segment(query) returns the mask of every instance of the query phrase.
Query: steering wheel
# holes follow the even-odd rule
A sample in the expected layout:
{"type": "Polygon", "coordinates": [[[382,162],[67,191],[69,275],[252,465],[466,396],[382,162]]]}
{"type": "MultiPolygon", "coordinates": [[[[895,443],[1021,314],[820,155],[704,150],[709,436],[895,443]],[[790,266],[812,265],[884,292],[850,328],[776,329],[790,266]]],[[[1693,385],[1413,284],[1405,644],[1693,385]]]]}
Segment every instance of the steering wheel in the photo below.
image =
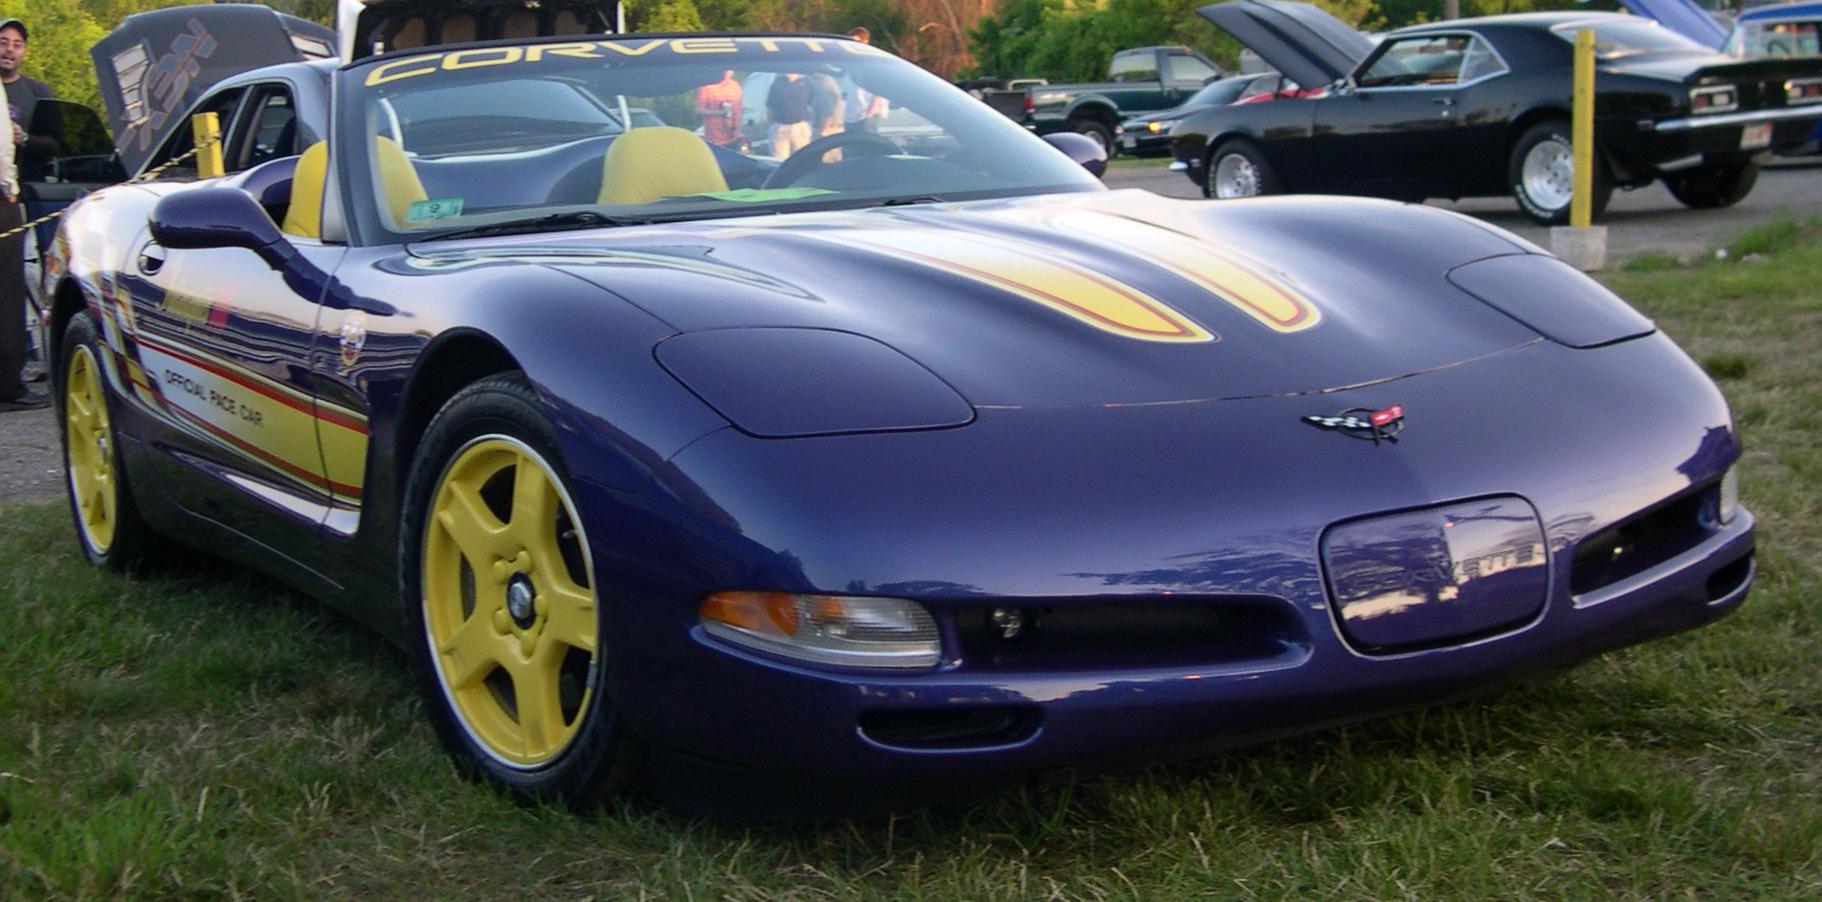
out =
{"type": "Polygon", "coordinates": [[[778,165],[762,184],[764,188],[788,187],[807,175],[816,167],[822,164],[822,156],[832,150],[852,146],[872,148],[882,154],[897,154],[901,149],[890,140],[874,133],[862,131],[844,131],[820,138],[808,144],[778,165]]]}

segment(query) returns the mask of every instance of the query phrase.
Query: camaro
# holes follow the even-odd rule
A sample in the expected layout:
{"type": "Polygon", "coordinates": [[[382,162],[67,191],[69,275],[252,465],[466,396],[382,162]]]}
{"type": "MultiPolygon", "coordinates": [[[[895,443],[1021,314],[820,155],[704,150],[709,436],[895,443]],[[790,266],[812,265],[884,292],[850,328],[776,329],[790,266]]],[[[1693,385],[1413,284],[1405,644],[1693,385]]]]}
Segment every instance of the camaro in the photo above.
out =
{"type": "Polygon", "coordinates": [[[1740,450],[1723,396],[1651,322],[1594,282],[1510,234],[1449,212],[1368,200],[1287,197],[1216,205],[1106,189],[1064,152],[1079,136],[1035,137],[936,77],[866,45],[827,36],[695,34],[522,39],[388,52],[334,70],[326,132],[302,151],[223,177],[107,187],[71,208],[53,250],[56,385],[77,537],[95,564],[123,567],[177,541],[249,564],[368,622],[409,651],[433,724],[462,770],[518,794],[586,801],[640,788],[695,809],[793,815],[905,805],[1065,767],[1191,752],[1416,706],[1711,621],[1742,603],[1753,577],[1753,524],[1730,475],[1740,450]],[[868,131],[828,132],[782,161],[715,148],[682,127],[622,128],[600,112],[646,107],[671,120],[727,69],[853,87],[913,112],[949,137],[918,155],[868,131]],[[565,100],[509,109],[468,102],[505,84],[565,100]]]}
{"type": "Polygon", "coordinates": [[[1764,158],[1802,143],[1822,117],[1822,60],[1741,60],[1713,52],[1650,20],[1609,13],[1559,12],[1482,17],[1417,25],[1391,32],[1376,43],[1315,6],[1282,0],[1231,0],[1198,10],[1300,84],[1333,89],[1297,102],[1210,108],[1185,119],[1172,128],[1173,168],[1185,173],[1211,197],[1226,198],[1288,192],[1328,192],[1410,199],[1511,195],[1527,215],[1542,224],[1568,221],[1573,180],[1570,116],[1575,35],[1584,29],[1595,35],[1594,168],[1591,208],[1598,217],[1616,187],[1637,188],[1661,179],[1677,200],[1693,208],[1725,207],[1748,196],[1764,158]]]}

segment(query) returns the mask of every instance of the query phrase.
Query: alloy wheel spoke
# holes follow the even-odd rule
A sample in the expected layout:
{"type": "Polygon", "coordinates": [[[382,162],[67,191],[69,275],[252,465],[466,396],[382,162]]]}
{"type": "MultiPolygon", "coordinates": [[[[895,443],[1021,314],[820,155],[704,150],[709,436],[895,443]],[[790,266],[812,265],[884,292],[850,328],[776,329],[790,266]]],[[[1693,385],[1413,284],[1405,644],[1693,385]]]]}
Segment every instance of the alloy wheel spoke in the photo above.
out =
{"type": "Polygon", "coordinates": [[[547,618],[542,637],[593,655],[596,649],[598,629],[595,599],[591,593],[565,580],[548,586],[543,591],[543,598],[549,605],[547,618]]]}
{"type": "Polygon", "coordinates": [[[505,647],[502,639],[492,626],[492,606],[477,604],[473,614],[438,647],[445,660],[443,670],[452,687],[459,690],[475,685],[499,664],[505,647]]]}
{"type": "Polygon", "coordinates": [[[521,456],[516,463],[510,528],[523,546],[536,551],[552,547],[555,531],[557,499],[556,492],[540,467],[528,458],[521,456]]]}
{"type": "Polygon", "coordinates": [[[512,669],[512,680],[519,723],[527,755],[541,755],[555,749],[564,739],[565,726],[558,694],[555,667],[523,662],[512,669]]]}
{"type": "Polygon", "coordinates": [[[447,485],[436,515],[438,523],[455,543],[476,573],[489,573],[494,560],[512,557],[507,539],[508,527],[493,516],[478,493],[468,485],[451,480],[447,485]]]}

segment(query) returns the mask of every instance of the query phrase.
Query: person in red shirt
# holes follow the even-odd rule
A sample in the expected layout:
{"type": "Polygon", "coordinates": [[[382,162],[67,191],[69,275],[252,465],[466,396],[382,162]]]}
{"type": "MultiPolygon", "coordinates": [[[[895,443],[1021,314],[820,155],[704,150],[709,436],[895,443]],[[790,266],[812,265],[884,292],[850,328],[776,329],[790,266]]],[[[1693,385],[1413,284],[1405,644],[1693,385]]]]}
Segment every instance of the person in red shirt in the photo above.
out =
{"type": "Polygon", "coordinates": [[[742,89],[732,70],[724,70],[723,79],[716,83],[699,87],[696,94],[695,109],[702,121],[704,138],[711,144],[719,146],[734,146],[741,138],[738,118],[742,105],[742,89]]]}

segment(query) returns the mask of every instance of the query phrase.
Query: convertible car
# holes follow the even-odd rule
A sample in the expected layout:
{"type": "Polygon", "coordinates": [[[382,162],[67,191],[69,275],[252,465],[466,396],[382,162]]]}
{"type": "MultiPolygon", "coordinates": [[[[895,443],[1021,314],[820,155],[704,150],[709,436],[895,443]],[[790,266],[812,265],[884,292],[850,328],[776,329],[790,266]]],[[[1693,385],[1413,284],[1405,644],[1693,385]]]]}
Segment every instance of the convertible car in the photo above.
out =
{"type": "Polygon", "coordinates": [[[1108,190],[1088,173],[1080,136],[1036,137],[933,75],[869,46],[825,35],[640,35],[507,40],[383,53],[332,71],[327,131],[303,148],[218,179],[177,178],[102,189],[72,207],[54,244],[55,382],[77,539],[95,564],[123,568],[181,542],[247,564],[350,612],[409,651],[431,721],[462,771],[517,794],[584,802],[642,789],[692,809],[796,817],[918,804],[1068,767],[1182,754],[1418,706],[1716,620],[1741,604],[1754,577],[1754,519],[1740,504],[1732,468],[1741,453],[1726,402],[1696,364],[1625,302],[1529,243],[1448,211],[1347,198],[1282,198],[1216,205],[1108,190]],[[783,161],[740,155],[674,127],[632,128],[546,103],[496,111],[476,99],[511,81],[602,110],[675,108],[727,70],[848,78],[950,136],[921,155],[863,131],[825,135],[783,161]]]}
{"type": "Polygon", "coordinates": [[[1297,101],[1212,108],[1181,121],[1171,132],[1174,164],[1213,198],[1292,192],[1355,194],[1413,200],[1511,194],[1528,216],[1541,223],[1567,222],[1573,181],[1569,115],[1574,34],[1588,28],[1596,35],[1594,214],[1599,216],[1615,187],[1634,188],[1661,179],[1678,200],[1695,209],[1729,206],[1749,194],[1765,156],[1803,143],[1822,116],[1822,59],[1743,61],[1713,52],[1654,22],[1621,14],[1568,12],[1507,15],[1424,24],[1388,33],[1378,45],[1313,5],[1275,0],[1235,0],[1199,10],[1301,85],[1335,85],[1329,92],[1297,101]]]}

